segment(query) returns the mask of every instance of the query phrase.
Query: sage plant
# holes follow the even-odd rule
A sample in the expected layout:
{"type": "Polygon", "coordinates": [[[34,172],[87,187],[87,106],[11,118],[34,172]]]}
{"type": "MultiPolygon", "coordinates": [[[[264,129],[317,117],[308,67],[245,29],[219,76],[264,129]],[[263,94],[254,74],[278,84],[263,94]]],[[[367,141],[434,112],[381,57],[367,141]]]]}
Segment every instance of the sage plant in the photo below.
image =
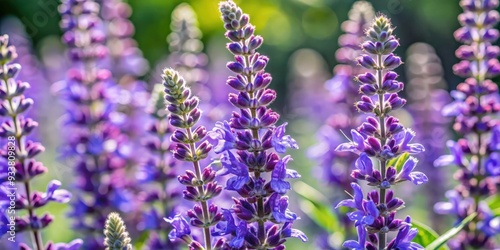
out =
{"type": "Polygon", "coordinates": [[[143,187],[140,196],[142,199],[146,211],[142,214],[142,220],[138,227],[139,230],[149,230],[148,239],[146,243],[149,249],[177,249],[179,244],[170,241],[167,234],[172,228],[163,219],[164,216],[173,217],[180,191],[173,184],[177,176],[175,168],[179,166],[170,153],[175,147],[175,144],[170,142],[170,137],[174,130],[173,126],[168,123],[168,114],[165,108],[163,88],[161,84],[156,84],[153,90],[150,101],[146,111],[151,117],[150,121],[147,126],[147,130],[149,135],[145,140],[145,147],[149,153],[149,158],[140,168],[137,175],[138,183],[143,187]]]}
{"type": "Polygon", "coordinates": [[[165,219],[173,228],[169,235],[171,240],[181,239],[187,243],[191,249],[212,249],[213,243],[210,232],[210,228],[216,225],[222,219],[222,214],[219,210],[216,204],[209,202],[221,193],[222,187],[214,181],[216,173],[209,164],[202,169],[202,162],[208,155],[212,148],[212,146],[206,139],[207,132],[205,127],[201,125],[196,125],[201,117],[202,113],[198,107],[199,103],[198,97],[192,95],[190,90],[185,81],[179,73],[173,69],[167,68],[162,75],[165,94],[165,99],[167,102],[167,109],[170,113],[168,117],[170,125],[177,128],[171,136],[171,140],[176,143],[173,153],[175,159],[192,163],[194,171],[190,170],[186,170],[184,174],[178,176],[178,181],[186,187],[183,193],[183,198],[189,201],[196,202],[192,209],[188,210],[186,213],[190,220],[188,224],[185,218],[180,214],[165,219]],[[204,243],[197,242],[191,235],[190,225],[201,229],[203,235],[204,243]]]}
{"type": "Polygon", "coordinates": [[[418,161],[412,156],[405,158],[406,154],[416,154],[424,151],[423,145],[410,143],[415,134],[413,130],[404,127],[397,118],[389,115],[391,111],[401,108],[407,101],[397,95],[405,85],[397,80],[397,75],[393,70],[402,63],[400,58],[392,53],[400,45],[393,34],[393,30],[390,20],[386,17],[380,14],[366,32],[368,40],[360,45],[365,53],[357,59],[358,63],[369,71],[356,77],[360,84],[359,90],[362,94],[361,99],[355,105],[359,111],[369,114],[364,123],[356,129],[351,130],[352,141],[339,145],[337,150],[352,152],[360,155],[355,164],[356,168],[350,175],[358,181],[366,181],[368,185],[378,189],[368,192],[365,200],[360,184],[351,183],[354,193],[352,199],[347,199],[340,202],[337,207],[344,206],[357,209],[347,214],[350,219],[355,222],[359,237],[358,241],[350,240],[346,241],[343,246],[352,249],[395,249],[402,248],[423,249],[423,247],[410,241],[416,236],[416,229],[410,229],[412,219],[408,216],[404,221],[396,218],[396,211],[402,208],[404,201],[394,196],[393,186],[401,182],[410,181],[417,185],[427,182],[427,178],[424,173],[413,171],[418,161]],[[400,169],[388,164],[390,160],[401,156],[404,161],[400,169]],[[388,241],[387,234],[392,231],[398,232],[396,238],[388,241]],[[372,158],[377,161],[379,169],[375,169],[372,158]]]}
{"type": "Polygon", "coordinates": [[[2,219],[0,223],[0,236],[4,237],[12,249],[17,240],[22,239],[19,233],[25,232],[31,236],[31,243],[24,242],[19,245],[20,249],[33,249],[37,250],[52,249],[76,249],[82,244],[81,240],[75,240],[68,244],[59,243],[54,245],[51,241],[45,245],[42,238],[42,230],[50,224],[54,218],[50,213],[36,213],[50,202],[67,203],[71,198],[71,193],[66,190],[60,188],[62,184],[57,180],[52,180],[48,183],[46,192],[37,191],[33,189],[33,181],[41,175],[47,172],[47,168],[34,158],[45,150],[41,143],[30,140],[30,134],[38,127],[38,123],[30,118],[24,116],[28,109],[35,105],[33,101],[24,94],[30,87],[29,83],[16,79],[21,70],[21,65],[13,62],[18,56],[15,46],[9,45],[9,35],[1,35],[0,40],[0,116],[2,120],[0,128],[0,135],[2,142],[0,168],[0,215],[2,219]]]}
{"type": "Polygon", "coordinates": [[[500,109],[500,98],[497,85],[490,79],[500,74],[500,64],[497,58],[500,53],[500,47],[492,45],[499,38],[499,31],[493,27],[499,22],[500,16],[496,9],[499,5],[498,1],[482,0],[464,0],[459,3],[464,11],[458,18],[462,27],[454,33],[456,40],[464,44],[456,50],[456,55],[461,61],[453,67],[454,73],[458,76],[466,78],[464,82],[459,84],[452,94],[455,100],[443,109],[443,115],[455,117],[454,130],[462,137],[456,141],[448,141],[447,145],[450,149],[452,155],[445,155],[436,160],[435,165],[440,166],[453,164],[459,167],[454,176],[460,183],[454,190],[448,191],[446,195],[450,201],[436,204],[435,210],[440,213],[453,215],[460,221],[476,211],[477,215],[449,245],[454,249],[463,249],[470,247],[477,249],[496,249],[494,237],[500,233],[499,216],[495,216],[484,201],[486,197],[497,193],[497,186],[500,173],[500,123],[498,119],[498,113],[500,109]]]}
{"type": "Polygon", "coordinates": [[[107,215],[111,210],[130,211],[134,204],[131,199],[130,194],[122,188],[126,179],[121,170],[126,166],[126,159],[118,152],[127,138],[120,133],[120,129],[112,122],[110,117],[115,108],[109,99],[108,89],[114,85],[110,71],[100,66],[108,51],[104,44],[106,36],[102,28],[102,22],[98,15],[100,7],[94,0],[64,0],[58,9],[62,16],[61,27],[64,31],[63,40],[68,47],[68,52],[72,61],[72,67],[68,72],[68,78],[56,86],[66,109],[64,120],[66,141],[63,150],[63,157],[73,164],[77,179],[75,185],[78,190],[70,216],[74,218],[73,228],[85,234],[84,249],[103,249],[102,231],[107,215]]]}
{"type": "Polygon", "coordinates": [[[225,189],[237,192],[240,197],[233,198],[234,203],[231,209],[223,211],[224,219],[213,232],[214,235],[227,236],[217,240],[216,249],[284,249],[284,243],[288,237],[297,237],[305,241],[306,237],[301,231],[292,228],[292,224],[299,217],[288,209],[288,197],[284,195],[290,188],[290,183],[285,179],[301,177],[297,172],[286,167],[288,162],[292,160],[290,156],[280,157],[277,153],[285,153],[287,148],[298,148],[297,143],[289,136],[284,134],[286,123],[275,127],[279,115],[267,106],[276,98],[276,92],[268,88],[272,76],[264,71],[269,58],[256,52],[263,42],[263,37],[254,34],[255,27],[249,23],[249,17],[232,1],[220,2],[219,7],[226,32],[226,36],[230,41],[227,45],[228,50],[234,55],[235,60],[228,63],[226,67],[237,75],[228,77],[227,84],[239,93],[229,93],[229,102],[240,112],[233,112],[232,117],[229,122],[225,121],[217,123],[212,136],[219,141],[213,152],[222,154],[221,161],[223,169],[219,175],[229,175],[225,189]]]}

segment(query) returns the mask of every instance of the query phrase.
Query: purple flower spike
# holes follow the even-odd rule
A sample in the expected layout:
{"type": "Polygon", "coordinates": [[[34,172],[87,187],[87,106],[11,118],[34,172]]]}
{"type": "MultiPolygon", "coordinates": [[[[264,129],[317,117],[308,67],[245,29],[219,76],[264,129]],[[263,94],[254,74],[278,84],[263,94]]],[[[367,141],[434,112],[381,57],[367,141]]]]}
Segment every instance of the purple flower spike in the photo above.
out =
{"type": "Polygon", "coordinates": [[[279,234],[280,230],[285,230],[285,224],[289,227],[298,217],[288,209],[288,197],[280,196],[290,189],[290,184],[283,179],[288,178],[299,178],[298,173],[285,167],[291,157],[285,156],[282,160],[278,154],[285,153],[287,148],[298,148],[296,141],[285,133],[286,123],[277,126],[279,115],[268,106],[276,99],[276,92],[268,88],[272,78],[269,73],[264,72],[270,58],[257,52],[263,41],[262,37],[254,34],[255,28],[250,22],[250,18],[233,1],[220,1],[219,8],[226,31],[225,35],[229,42],[226,47],[234,56],[234,60],[227,63],[227,69],[235,75],[228,77],[226,84],[235,92],[228,94],[228,101],[236,109],[227,123],[218,123],[210,136],[219,141],[214,153],[222,154],[221,162],[224,168],[222,174],[231,174],[226,184],[226,189],[236,191],[242,197],[233,197],[234,204],[231,211],[245,223],[238,223],[238,229],[224,240],[219,241],[223,249],[237,247],[243,249],[257,249],[264,248],[283,249],[286,238],[294,236],[279,234]],[[234,157],[231,151],[235,151],[239,157],[234,157]]]}
{"type": "MultiPolygon", "coordinates": [[[[186,170],[184,175],[178,176],[179,182],[186,187],[183,192],[184,199],[196,202],[192,210],[188,210],[187,214],[190,218],[190,224],[201,229],[204,239],[204,244],[192,239],[183,239],[192,249],[203,249],[212,247],[212,239],[210,231],[223,217],[216,204],[210,201],[222,192],[222,188],[215,180],[215,174],[210,165],[202,166],[203,161],[211,151],[212,146],[206,139],[206,130],[204,126],[197,124],[201,117],[202,112],[199,108],[199,98],[191,95],[191,89],[186,84],[186,80],[176,71],[170,68],[166,68],[162,75],[166,103],[169,113],[168,118],[170,125],[177,128],[170,137],[172,141],[177,142],[173,154],[176,159],[191,164],[193,170],[186,170]]],[[[222,174],[234,173],[236,176],[228,180],[228,189],[239,189],[248,182],[248,170],[244,164],[236,165],[237,159],[230,151],[226,151],[226,157],[222,160],[225,170],[222,174]]],[[[190,231],[180,224],[172,224],[173,229],[172,233],[178,238],[190,231]]],[[[182,219],[182,225],[187,224],[186,220],[182,219]]],[[[177,218],[182,218],[179,214],[177,218]]]]}
{"type": "Polygon", "coordinates": [[[389,115],[394,110],[400,109],[406,104],[406,100],[400,97],[398,93],[404,89],[404,84],[396,80],[398,76],[393,70],[402,64],[401,58],[392,53],[399,44],[393,33],[393,29],[387,16],[379,15],[366,31],[366,41],[360,45],[364,53],[359,57],[358,63],[370,72],[361,74],[356,78],[360,83],[359,91],[362,95],[360,100],[355,105],[359,111],[369,114],[365,122],[355,130],[351,130],[352,141],[348,143],[342,143],[337,147],[337,151],[348,151],[360,155],[354,166],[358,168],[352,171],[351,176],[358,180],[368,181],[368,185],[378,187],[378,192],[374,190],[368,193],[368,200],[363,199],[362,187],[356,183],[350,184],[354,190],[354,199],[347,199],[340,202],[337,206],[345,206],[356,209],[356,211],[347,213],[348,219],[355,221],[355,225],[365,225],[364,232],[358,234],[371,234],[370,239],[378,237],[373,241],[378,247],[367,244],[362,246],[357,242],[349,241],[354,248],[383,249],[392,249],[387,242],[387,234],[400,228],[401,221],[394,218],[396,211],[405,203],[401,200],[393,197],[391,186],[406,179],[418,185],[428,181],[424,173],[413,171],[417,162],[414,158],[409,158],[398,175],[394,166],[388,166],[388,161],[404,154],[417,154],[425,151],[423,145],[409,142],[416,136],[412,129],[404,128],[398,119],[389,115]],[[370,157],[375,158],[378,162],[379,169],[374,170],[370,157]]]}
{"type": "Polygon", "coordinates": [[[466,78],[451,94],[455,101],[449,104],[443,111],[444,115],[452,116],[455,120],[453,129],[462,137],[455,142],[451,141],[447,143],[451,151],[451,155],[443,155],[435,161],[435,166],[452,165],[457,165],[458,169],[454,175],[459,182],[458,186],[447,194],[450,202],[436,203],[435,210],[440,213],[449,213],[454,215],[459,221],[465,218],[473,212],[477,212],[477,217],[452,240],[453,247],[460,248],[495,249],[499,247],[494,239],[500,231],[491,230],[487,227],[479,226],[487,224],[489,209],[485,208],[483,200],[497,193],[499,169],[499,158],[500,150],[498,136],[500,98],[497,85],[493,83],[491,79],[499,74],[498,47],[493,45],[498,38],[499,33],[495,26],[499,22],[498,1],[482,0],[478,1],[462,0],[460,4],[464,11],[458,18],[462,27],[454,33],[456,40],[465,44],[458,48],[456,54],[461,61],[453,67],[454,73],[458,76],[466,78]]]}
{"type": "Polygon", "coordinates": [[[51,248],[52,244],[44,245],[41,238],[42,230],[51,224],[54,218],[51,214],[47,213],[40,215],[39,209],[51,202],[68,203],[72,195],[67,190],[59,189],[62,185],[60,181],[54,180],[49,182],[45,193],[33,190],[32,182],[48,170],[34,158],[45,150],[42,144],[29,140],[38,125],[38,123],[27,117],[27,110],[36,103],[27,97],[25,91],[29,90],[30,84],[16,78],[25,74],[20,74],[21,65],[12,63],[18,57],[15,46],[9,44],[9,35],[0,35],[0,74],[2,79],[0,83],[0,136],[4,142],[0,154],[1,158],[0,163],[2,172],[0,176],[0,237],[6,234],[10,236],[9,240],[17,243],[9,246],[16,249],[18,243],[22,249],[28,249],[30,245],[37,249],[51,248]],[[24,231],[31,237],[18,238],[14,237],[24,231]],[[29,238],[33,239],[30,243],[24,242],[29,238]],[[30,216],[22,216],[18,214],[26,214],[30,216]]]}

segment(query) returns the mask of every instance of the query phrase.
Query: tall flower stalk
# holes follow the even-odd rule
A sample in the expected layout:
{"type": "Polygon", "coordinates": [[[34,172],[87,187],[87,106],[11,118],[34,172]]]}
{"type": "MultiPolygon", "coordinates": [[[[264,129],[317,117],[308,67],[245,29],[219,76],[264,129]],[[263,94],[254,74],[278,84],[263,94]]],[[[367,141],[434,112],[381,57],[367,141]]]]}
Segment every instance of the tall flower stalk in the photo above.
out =
{"type": "Polygon", "coordinates": [[[460,4],[464,11],[458,18],[462,26],[454,34],[457,41],[465,43],[456,50],[456,55],[461,61],[453,67],[454,73],[467,79],[458,85],[456,90],[451,92],[455,100],[443,110],[443,115],[455,117],[454,130],[463,137],[456,141],[448,141],[448,145],[452,154],[442,156],[434,162],[436,166],[457,165],[459,168],[454,177],[459,181],[459,185],[452,191],[448,191],[446,195],[450,201],[436,204],[435,208],[438,213],[454,214],[459,221],[476,211],[477,216],[449,245],[454,249],[463,249],[469,247],[476,249],[495,249],[494,236],[500,233],[499,216],[495,216],[484,201],[486,197],[497,193],[498,178],[500,174],[500,123],[498,119],[498,113],[500,109],[500,98],[497,85],[490,79],[500,74],[500,64],[497,58],[500,53],[500,47],[492,45],[499,38],[499,31],[493,28],[499,22],[500,14],[495,10],[498,6],[498,1],[481,0],[462,0],[460,4]]]}
{"type": "Polygon", "coordinates": [[[198,108],[199,100],[196,96],[192,96],[191,91],[184,80],[177,71],[167,68],[162,75],[165,94],[165,98],[167,102],[167,109],[170,113],[168,117],[171,125],[177,128],[171,136],[171,140],[177,144],[173,151],[175,159],[192,163],[194,171],[186,170],[185,174],[178,176],[179,182],[187,188],[183,191],[183,196],[185,200],[196,202],[192,209],[187,211],[186,214],[190,219],[190,225],[201,229],[205,243],[203,244],[193,239],[190,227],[182,215],[178,214],[165,220],[171,224],[173,228],[169,235],[172,240],[181,239],[187,243],[191,249],[212,249],[213,242],[210,232],[210,228],[217,224],[221,220],[222,216],[216,204],[209,202],[221,193],[222,187],[214,181],[216,173],[209,165],[202,169],[202,160],[206,158],[213,147],[206,139],[207,132],[205,127],[201,125],[196,125],[201,117],[202,111],[198,108]]]}
{"type": "Polygon", "coordinates": [[[175,144],[170,142],[169,138],[175,129],[168,121],[168,114],[165,108],[164,90],[161,84],[157,84],[154,88],[151,97],[150,102],[146,111],[151,116],[151,122],[147,125],[148,136],[145,141],[145,147],[150,154],[148,159],[140,169],[137,178],[140,185],[148,188],[144,188],[140,196],[145,204],[146,211],[143,214],[139,230],[148,230],[149,234],[147,244],[150,249],[174,249],[178,248],[178,244],[169,240],[166,234],[164,238],[162,233],[168,233],[172,228],[162,219],[165,215],[169,217],[174,215],[177,199],[179,195],[177,189],[173,184],[176,174],[175,168],[177,164],[175,160],[169,152],[174,149],[175,144]]]}
{"type": "Polygon", "coordinates": [[[110,71],[101,67],[103,60],[107,55],[108,51],[104,45],[106,36],[102,28],[102,22],[98,15],[100,7],[94,0],[64,0],[58,9],[62,16],[61,27],[64,31],[63,40],[68,47],[68,52],[72,61],[72,67],[68,72],[68,78],[60,84],[54,85],[59,88],[59,93],[65,104],[66,112],[64,119],[66,141],[63,154],[73,164],[77,178],[75,186],[80,190],[70,215],[74,218],[74,228],[85,235],[85,249],[103,249],[102,230],[107,214],[112,210],[130,211],[133,204],[129,194],[122,188],[126,179],[122,172],[118,171],[126,166],[126,160],[119,152],[123,142],[126,142],[126,136],[121,135],[118,127],[112,123],[110,117],[114,110],[114,105],[110,102],[108,90],[113,84],[110,71]]]}
{"type": "Polygon", "coordinates": [[[29,244],[36,250],[52,249],[57,246],[59,250],[72,246],[76,248],[81,244],[81,240],[76,240],[68,244],[54,244],[49,242],[48,246],[44,244],[41,233],[54,219],[50,213],[36,214],[37,210],[51,202],[65,203],[69,202],[71,195],[68,191],[60,188],[61,182],[57,180],[50,181],[45,192],[40,192],[33,189],[32,183],[35,178],[47,172],[47,168],[34,158],[45,150],[42,144],[28,139],[33,130],[38,127],[38,123],[30,118],[24,116],[27,110],[34,105],[33,100],[25,96],[25,91],[30,88],[30,84],[16,79],[21,70],[21,64],[10,63],[18,57],[14,46],[9,46],[9,38],[6,34],[0,37],[0,115],[2,122],[0,129],[0,136],[3,140],[0,152],[2,159],[0,165],[0,205],[1,219],[0,228],[1,236],[6,237],[10,244],[14,244],[19,233],[28,232],[31,236],[31,244],[23,242],[20,247],[24,249],[30,249],[29,244]],[[25,211],[24,215],[19,213],[25,211]]]}
{"type": "Polygon", "coordinates": [[[227,45],[228,50],[235,55],[235,61],[229,62],[226,66],[237,76],[230,76],[227,81],[227,85],[239,92],[229,94],[229,101],[240,112],[233,112],[230,122],[218,122],[212,135],[219,141],[214,151],[222,154],[221,161],[223,169],[219,175],[229,175],[226,185],[227,190],[236,191],[241,197],[233,198],[234,204],[231,209],[223,211],[225,220],[218,224],[213,234],[227,236],[218,240],[216,244],[218,249],[236,248],[265,249],[271,248],[280,249],[284,248],[283,244],[288,237],[297,237],[305,241],[306,237],[302,232],[291,228],[293,222],[299,218],[288,209],[288,197],[283,195],[290,189],[290,183],[284,179],[301,177],[298,172],[285,168],[292,157],[286,156],[281,159],[277,153],[285,153],[287,147],[298,148],[296,142],[289,136],[284,134],[286,123],[280,126],[275,126],[279,115],[267,107],[276,97],[275,91],[267,88],[271,81],[271,76],[264,71],[269,58],[256,52],[263,42],[262,36],[254,35],[255,27],[249,23],[249,16],[231,1],[219,3],[219,7],[226,32],[226,37],[231,41],[227,45]]]}
{"type": "Polygon", "coordinates": [[[416,134],[410,129],[404,128],[397,118],[388,115],[392,111],[400,108],[407,102],[396,94],[403,89],[404,84],[396,80],[398,75],[392,71],[402,63],[400,58],[394,55],[393,51],[400,45],[393,35],[393,30],[389,19],[382,15],[375,18],[374,22],[366,32],[368,40],[361,45],[364,52],[357,60],[360,65],[370,71],[355,78],[360,84],[361,101],[354,104],[359,111],[369,114],[364,123],[357,129],[351,130],[352,141],[338,146],[337,151],[348,151],[356,153],[360,157],[355,161],[356,169],[352,171],[351,176],[358,180],[366,181],[368,185],[378,189],[369,191],[365,200],[360,184],[354,183],[350,184],[354,190],[353,198],[341,201],[336,207],[346,206],[357,210],[346,215],[354,222],[358,232],[358,241],[350,240],[346,241],[343,246],[352,249],[394,249],[411,246],[415,249],[424,249],[419,245],[410,241],[416,236],[416,229],[411,229],[411,219],[409,215],[404,221],[396,218],[396,211],[402,208],[404,201],[394,196],[394,192],[391,188],[399,182],[410,181],[417,185],[427,182],[427,178],[422,172],[413,172],[418,161],[407,154],[416,154],[424,151],[423,145],[409,143],[416,134]],[[391,160],[400,157],[405,161],[401,166],[393,166],[391,160]],[[392,231],[398,232],[394,239],[388,241],[387,234],[392,231]],[[372,158],[376,160],[379,169],[375,169],[372,158]]]}

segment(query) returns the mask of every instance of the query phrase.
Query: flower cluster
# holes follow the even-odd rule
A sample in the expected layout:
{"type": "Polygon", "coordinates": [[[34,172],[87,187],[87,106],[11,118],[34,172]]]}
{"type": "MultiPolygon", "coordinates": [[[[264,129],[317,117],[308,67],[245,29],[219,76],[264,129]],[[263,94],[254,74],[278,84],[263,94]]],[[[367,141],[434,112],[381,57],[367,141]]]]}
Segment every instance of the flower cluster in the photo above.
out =
{"type": "Polygon", "coordinates": [[[114,85],[110,71],[101,67],[103,60],[108,55],[108,50],[104,45],[106,38],[99,15],[100,7],[94,0],[64,0],[60,6],[59,10],[62,16],[61,27],[64,31],[63,40],[68,47],[68,51],[72,64],[66,80],[55,85],[63,101],[66,112],[64,120],[66,143],[63,153],[65,158],[74,164],[74,172],[77,179],[75,185],[80,191],[73,205],[73,210],[70,215],[75,218],[74,228],[85,233],[85,248],[103,249],[102,231],[107,215],[111,210],[131,211],[131,195],[121,188],[126,178],[120,170],[125,167],[126,161],[120,151],[122,143],[126,142],[127,137],[121,134],[119,128],[111,122],[110,117],[114,110],[114,105],[109,101],[108,90],[114,85]]]}
{"type": "MultiPolygon", "coordinates": [[[[439,156],[445,153],[446,149],[446,142],[450,137],[448,130],[449,119],[442,116],[441,111],[445,105],[449,102],[449,93],[445,90],[446,84],[443,78],[443,68],[440,60],[432,46],[424,43],[415,43],[408,48],[405,71],[408,78],[408,83],[406,89],[409,104],[407,108],[413,118],[413,127],[417,133],[416,138],[424,147],[427,150],[418,156],[424,172],[433,172],[433,174],[428,176],[429,180],[434,185],[427,185],[423,187],[427,201],[428,207],[433,207],[435,203],[441,200],[446,190],[447,181],[445,172],[440,169],[434,168],[433,163],[439,156]]],[[[442,229],[445,224],[444,217],[435,213],[429,213],[429,219],[431,227],[437,230],[442,229]]]]}
{"type": "Polygon", "coordinates": [[[49,243],[45,246],[42,239],[41,230],[47,227],[53,220],[53,216],[48,213],[37,215],[35,211],[51,202],[66,203],[70,200],[71,194],[66,190],[60,188],[61,182],[57,180],[50,181],[45,192],[33,191],[32,183],[33,179],[47,172],[47,168],[34,158],[44,151],[44,147],[38,142],[29,140],[30,134],[38,127],[38,123],[24,115],[27,110],[34,105],[33,100],[25,96],[25,91],[30,88],[30,84],[16,79],[22,69],[20,64],[10,63],[18,57],[15,46],[9,46],[9,38],[6,34],[0,37],[0,80],[0,114],[2,121],[0,128],[0,136],[4,142],[0,152],[1,157],[0,168],[0,236],[6,235],[10,244],[16,244],[17,233],[28,232],[31,236],[32,244],[21,243],[21,249],[30,249],[29,244],[36,250],[49,249],[65,249],[81,245],[81,240],[76,240],[68,244],[57,244],[49,243]],[[26,215],[20,215],[21,211],[26,211],[26,215]]]}
{"type": "Polygon", "coordinates": [[[298,148],[296,142],[289,136],[284,134],[286,123],[279,126],[275,126],[279,116],[267,106],[276,99],[276,92],[267,88],[271,81],[271,76],[264,71],[268,61],[267,57],[255,52],[262,45],[263,37],[254,34],[255,27],[249,23],[249,16],[231,1],[220,2],[219,7],[226,32],[226,36],[230,41],[227,45],[228,50],[234,55],[235,61],[229,62],[226,67],[237,75],[231,76],[227,79],[227,84],[239,93],[229,93],[229,101],[240,112],[233,112],[230,121],[218,122],[211,136],[218,141],[214,151],[222,156],[220,160],[223,168],[218,175],[229,175],[225,188],[236,192],[242,197],[233,199],[234,203],[232,208],[223,212],[223,219],[212,233],[217,236],[222,235],[227,236],[216,241],[216,249],[243,249],[247,248],[266,249],[284,249],[283,244],[288,237],[296,237],[306,241],[306,237],[302,232],[291,228],[293,222],[299,218],[288,209],[288,197],[284,195],[290,188],[290,183],[285,179],[301,177],[298,173],[286,167],[291,158],[289,155],[280,159],[279,153],[285,153],[287,148],[298,148]],[[265,180],[269,173],[270,179],[265,180]]]}
{"type": "Polygon", "coordinates": [[[356,59],[360,65],[370,71],[359,75],[356,79],[360,84],[359,90],[362,94],[361,99],[355,105],[359,111],[370,114],[362,125],[351,131],[352,141],[338,146],[337,151],[349,151],[360,155],[356,162],[356,168],[350,176],[358,180],[366,181],[368,185],[379,189],[368,192],[365,200],[360,186],[355,183],[350,184],[354,190],[353,198],[342,201],[336,206],[346,206],[357,210],[346,214],[357,226],[359,241],[345,241],[344,247],[359,249],[396,249],[411,245],[415,249],[424,249],[419,245],[411,242],[415,234],[415,230],[409,230],[411,221],[409,217],[404,221],[396,218],[396,211],[402,208],[404,202],[400,199],[395,197],[391,187],[400,182],[410,181],[417,185],[427,182],[427,177],[422,173],[413,171],[417,163],[416,158],[406,155],[420,153],[424,151],[423,145],[410,143],[415,134],[412,130],[404,127],[397,118],[388,115],[392,111],[400,108],[407,102],[396,94],[403,89],[404,84],[396,80],[398,75],[392,71],[402,63],[400,58],[392,53],[400,44],[393,35],[393,30],[389,19],[382,15],[375,18],[374,22],[366,32],[368,40],[360,45],[365,53],[356,59]],[[398,231],[398,236],[391,241],[387,243],[387,234],[392,231],[398,231]],[[393,166],[390,160],[400,157],[405,161],[399,166],[393,166]],[[371,158],[375,158],[378,162],[379,169],[375,169],[371,158]]]}
{"type": "Polygon", "coordinates": [[[199,100],[196,96],[192,96],[190,88],[186,86],[185,80],[181,77],[177,71],[167,68],[162,75],[165,94],[165,99],[167,102],[167,109],[170,113],[168,117],[170,125],[177,128],[171,136],[171,141],[175,142],[175,148],[173,151],[174,158],[180,161],[191,162],[193,166],[194,171],[186,170],[184,174],[178,176],[178,181],[186,187],[183,193],[183,198],[189,201],[196,202],[192,209],[188,210],[186,214],[190,219],[189,224],[181,214],[165,219],[173,228],[169,235],[171,240],[181,239],[187,243],[191,249],[211,249],[213,241],[210,232],[210,228],[216,225],[222,219],[222,214],[214,203],[209,203],[209,201],[219,195],[223,188],[214,181],[217,172],[209,165],[202,169],[201,164],[213,147],[206,139],[207,132],[205,127],[197,124],[201,117],[202,111],[198,108],[199,100]],[[191,237],[191,232],[190,225],[202,229],[204,240],[204,245],[191,237]]]}
{"type": "Polygon", "coordinates": [[[163,88],[161,84],[157,84],[154,88],[151,97],[150,102],[146,111],[151,116],[151,122],[147,125],[147,130],[149,134],[145,141],[145,146],[150,153],[149,159],[140,169],[137,175],[138,183],[142,186],[146,186],[149,188],[143,188],[140,196],[145,204],[147,211],[143,212],[143,217],[142,222],[139,226],[138,230],[149,230],[150,232],[147,244],[150,249],[176,249],[177,245],[175,242],[171,242],[168,237],[162,238],[161,233],[168,232],[172,229],[163,220],[164,215],[171,216],[174,214],[176,198],[180,195],[176,188],[172,186],[172,182],[176,177],[176,173],[174,168],[177,164],[169,152],[174,149],[174,144],[170,142],[169,138],[175,129],[168,123],[167,112],[165,109],[163,88]]]}
{"type": "Polygon", "coordinates": [[[443,115],[455,117],[454,130],[463,137],[457,141],[447,141],[452,155],[443,155],[435,161],[435,166],[455,165],[459,168],[455,174],[455,178],[459,181],[459,185],[453,191],[448,191],[446,195],[450,201],[436,204],[435,210],[440,213],[452,214],[461,220],[476,211],[477,216],[449,245],[454,249],[462,249],[470,246],[479,249],[492,249],[496,248],[493,238],[500,233],[499,216],[494,216],[483,199],[496,193],[496,187],[500,173],[500,133],[498,115],[500,108],[500,98],[497,85],[490,79],[500,74],[500,64],[497,58],[500,53],[500,47],[492,45],[499,37],[499,32],[493,27],[499,22],[500,14],[495,10],[498,6],[498,1],[480,0],[482,1],[464,0],[459,3],[465,11],[458,18],[462,26],[454,33],[456,40],[465,44],[456,50],[456,55],[461,61],[452,68],[456,75],[467,78],[464,82],[459,84],[452,95],[456,100],[443,109],[443,115]]]}

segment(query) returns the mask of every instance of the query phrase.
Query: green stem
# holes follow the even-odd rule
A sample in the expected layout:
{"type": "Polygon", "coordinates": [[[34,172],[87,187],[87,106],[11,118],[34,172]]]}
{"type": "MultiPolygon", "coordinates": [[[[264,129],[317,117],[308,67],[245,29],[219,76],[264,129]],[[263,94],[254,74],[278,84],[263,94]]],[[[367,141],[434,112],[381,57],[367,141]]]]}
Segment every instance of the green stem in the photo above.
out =
{"type": "MultiPolygon", "coordinates": [[[[205,247],[207,250],[211,250],[211,243],[210,230],[209,226],[205,225],[204,226],[204,231],[203,229],[204,235],[205,247]]],[[[201,199],[200,203],[202,207],[203,218],[204,222],[205,223],[209,222],[211,218],[210,218],[209,214],[207,201],[201,199]]],[[[193,157],[195,157],[196,151],[195,143],[193,141],[193,137],[192,133],[191,128],[186,128],[187,135],[190,142],[189,145],[193,157]]],[[[193,167],[194,165],[195,172],[197,179],[202,180],[201,169],[198,158],[193,161],[193,167]]],[[[198,192],[203,195],[205,194],[204,187],[202,186],[197,186],[198,192]]],[[[186,120],[189,119],[188,118],[186,114],[183,115],[185,121],[186,120]]]]}
{"type": "MultiPolygon", "coordinates": [[[[379,93],[378,96],[380,112],[379,120],[381,133],[380,137],[381,141],[382,148],[385,145],[386,141],[385,115],[384,112],[384,97],[383,93],[379,93]]],[[[379,68],[377,70],[377,74],[379,89],[382,89],[383,79],[382,59],[382,55],[377,55],[377,63],[379,68]]],[[[387,233],[380,231],[379,234],[379,250],[384,250],[386,245],[387,239],[387,233]]],[[[380,157],[379,160],[380,164],[380,168],[382,181],[384,181],[386,177],[386,160],[380,157]]],[[[379,190],[380,196],[379,194],[380,204],[384,208],[386,207],[385,200],[386,193],[386,189],[381,186],[379,190]]],[[[387,215],[382,215],[385,217],[387,215]]]]}

